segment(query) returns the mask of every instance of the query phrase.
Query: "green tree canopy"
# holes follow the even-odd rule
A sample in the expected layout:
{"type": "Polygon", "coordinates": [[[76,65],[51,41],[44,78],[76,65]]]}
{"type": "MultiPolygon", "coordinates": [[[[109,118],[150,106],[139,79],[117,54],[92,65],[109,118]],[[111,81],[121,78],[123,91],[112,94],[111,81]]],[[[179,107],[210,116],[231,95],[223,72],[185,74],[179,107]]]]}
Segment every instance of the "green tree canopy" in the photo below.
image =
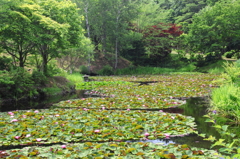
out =
{"type": "MultiPolygon", "coordinates": [[[[2,24],[0,28],[0,34],[1,44],[4,49],[13,57],[19,60],[19,66],[24,67],[24,64],[29,53],[33,54],[38,52],[42,58],[42,65],[39,69],[46,73],[47,73],[47,63],[53,58],[57,57],[61,55],[61,50],[81,45],[81,41],[84,37],[83,33],[84,31],[81,26],[81,22],[82,18],[78,13],[76,5],[70,1],[66,0],[40,0],[42,1],[34,0],[25,0],[18,4],[12,3],[5,3],[6,5],[5,10],[1,12],[7,11],[7,15],[0,15],[2,24]]],[[[9,1],[13,3],[13,0],[9,1]]]]}
{"type": "Polygon", "coordinates": [[[193,23],[189,27],[190,30],[187,38],[192,50],[197,51],[204,53],[214,52],[216,54],[221,55],[225,52],[229,50],[240,50],[240,16],[239,18],[240,12],[240,1],[238,0],[234,1],[230,0],[229,1],[221,2],[216,3],[213,7],[207,7],[204,9],[193,18],[193,23]]]}
{"type": "Polygon", "coordinates": [[[36,5],[37,4],[25,3],[10,3],[13,1],[9,1],[4,3],[5,9],[6,10],[1,12],[5,14],[0,14],[0,42],[1,46],[6,52],[12,56],[16,64],[16,59],[18,62],[20,67],[24,67],[24,64],[26,60],[28,54],[33,52],[36,45],[36,39],[33,35],[34,31],[34,26],[32,22],[32,20],[40,9],[40,6],[36,5]]]}

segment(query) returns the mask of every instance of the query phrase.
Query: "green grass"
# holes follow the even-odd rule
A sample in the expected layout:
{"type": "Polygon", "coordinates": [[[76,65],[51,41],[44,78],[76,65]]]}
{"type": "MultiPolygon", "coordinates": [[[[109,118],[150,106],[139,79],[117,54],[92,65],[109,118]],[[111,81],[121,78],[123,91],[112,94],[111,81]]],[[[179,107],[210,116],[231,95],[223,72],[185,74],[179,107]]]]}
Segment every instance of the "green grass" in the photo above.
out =
{"type": "Polygon", "coordinates": [[[78,73],[73,73],[75,74],[66,74],[65,77],[71,82],[75,84],[82,82],[84,82],[83,77],[83,75],[78,73]]]}
{"type": "Polygon", "coordinates": [[[214,63],[210,63],[207,65],[203,67],[199,67],[198,66],[197,71],[202,72],[206,72],[214,74],[219,74],[224,73],[225,69],[224,68],[224,63],[228,62],[229,63],[233,63],[233,61],[220,60],[214,63]]]}
{"type": "Polygon", "coordinates": [[[166,74],[171,72],[175,72],[175,69],[168,68],[152,67],[145,67],[139,66],[141,67],[130,67],[122,69],[117,70],[115,73],[115,75],[137,75],[150,74],[154,75],[155,74],[166,74]]]}
{"type": "Polygon", "coordinates": [[[45,87],[47,88],[43,88],[43,92],[47,94],[46,95],[52,96],[53,95],[57,95],[57,94],[62,92],[62,89],[57,87],[45,87]]]}
{"type": "Polygon", "coordinates": [[[240,88],[233,84],[226,84],[221,87],[214,90],[213,89],[212,96],[212,101],[211,105],[210,110],[214,111],[214,110],[224,117],[233,118],[238,123],[240,123],[240,88]]]}

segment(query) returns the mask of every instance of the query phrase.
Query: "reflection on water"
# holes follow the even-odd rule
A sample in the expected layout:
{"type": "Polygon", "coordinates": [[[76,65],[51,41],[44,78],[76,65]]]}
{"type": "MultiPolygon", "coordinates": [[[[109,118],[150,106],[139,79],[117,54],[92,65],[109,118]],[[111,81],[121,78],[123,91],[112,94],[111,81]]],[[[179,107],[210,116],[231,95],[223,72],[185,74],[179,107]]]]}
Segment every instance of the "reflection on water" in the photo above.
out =
{"type": "MultiPolygon", "coordinates": [[[[197,125],[197,130],[200,134],[201,133],[214,136],[218,138],[219,136],[218,132],[216,131],[214,127],[211,126],[211,123],[207,123],[205,122],[206,118],[202,117],[207,113],[207,106],[210,102],[206,99],[208,98],[203,98],[197,97],[199,98],[188,98],[186,104],[185,104],[177,108],[175,108],[163,109],[164,112],[175,113],[179,113],[185,115],[194,117],[197,125]]],[[[186,144],[193,147],[196,147],[209,149],[212,144],[212,142],[204,140],[203,139],[203,138],[195,134],[191,134],[186,136],[180,137],[172,137],[169,139],[146,140],[139,140],[143,142],[148,142],[164,144],[168,144],[172,143],[179,144],[186,144]]]]}
{"type": "Polygon", "coordinates": [[[53,104],[64,100],[80,98],[86,98],[90,96],[91,95],[84,93],[88,91],[84,90],[79,90],[75,92],[77,93],[71,94],[57,95],[49,97],[46,97],[34,99],[27,99],[19,101],[10,101],[4,102],[1,104],[0,105],[0,112],[4,112],[16,110],[20,110],[37,109],[47,109],[51,107],[52,105],[53,104]]]}
{"type": "Polygon", "coordinates": [[[129,141],[126,142],[149,142],[157,144],[165,145],[172,144],[170,143],[174,144],[176,143],[172,140],[170,139],[157,139],[155,140],[143,140],[129,141]]]}

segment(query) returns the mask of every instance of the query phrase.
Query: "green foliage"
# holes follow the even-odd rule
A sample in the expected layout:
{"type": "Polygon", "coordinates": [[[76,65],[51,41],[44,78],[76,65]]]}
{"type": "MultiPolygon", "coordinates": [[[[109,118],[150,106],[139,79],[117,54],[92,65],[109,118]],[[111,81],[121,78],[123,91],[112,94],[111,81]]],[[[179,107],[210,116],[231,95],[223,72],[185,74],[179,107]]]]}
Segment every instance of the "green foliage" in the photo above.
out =
{"type": "Polygon", "coordinates": [[[237,130],[236,133],[231,130],[229,125],[220,125],[215,122],[214,121],[218,115],[219,114],[212,113],[208,113],[210,114],[203,116],[209,118],[205,121],[207,122],[211,122],[216,129],[217,129],[221,136],[221,138],[217,140],[213,137],[211,136],[207,138],[203,139],[205,140],[209,140],[213,142],[214,140],[214,142],[211,147],[220,146],[219,151],[220,153],[225,154],[218,157],[223,157],[227,159],[238,158],[240,157],[240,150],[239,145],[240,143],[239,134],[237,130]],[[223,156],[226,155],[228,156],[223,156]]]}
{"type": "Polygon", "coordinates": [[[193,22],[188,27],[189,31],[187,39],[190,46],[190,49],[196,52],[200,52],[206,54],[210,52],[214,54],[211,55],[219,59],[220,59],[223,54],[227,51],[233,50],[238,51],[239,49],[239,40],[240,34],[238,25],[240,19],[238,18],[240,7],[240,1],[238,0],[235,1],[229,0],[217,2],[213,7],[208,6],[203,9],[197,14],[193,18],[193,22]]]}
{"type": "Polygon", "coordinates": [[[89,74],[89,67],[88,69],[85,65],[81,65],[83,66],[80,66],[80,73],[83,74],[89,74]]]}
{"type": "Polygon", "coordinates": [[[219,116],[222,116],[230,120],[234,120],[234,123],[240,123],[240,77],[240,73],[238,65],[239,62],[235,63],[231,63],[233,64],[225,63],[225,73],[223,73],[220,80],[225,84],[221,86],[222,87],[213,90],[212,95],[212,103],[210,109],[211,110],[215,110],[219,112],[219,116]]]}
{"type": "MultiPolygon", "coordinates": [[[[196,70],[196,71],[201,72],[205,72],[217,74],[221,74],[224,73],[225,69],[224,71],[224,67],[226,60],[221,60],[211,63],[205,63],[207,64],[201,67],[198,67],[196,70]]],[[[230,60],[229,63],[232,63],[230,60]]]]}
{"type": "Polygon", "coordinates": [[[7,1],[5,4],[7,7],[12,9],[7,9],[5,14],[0,14],[0,24],[1,22],[0,31],[0,44],[4,50],[16,60],[18,61],[18,63],[14,63],[19,65],[20,67],[24,67],[28,54],[33,52],[34,50],[34,42],[36,42],[36,38],[34,38],[33,32],[35,31],[33,27],[32,20],[34,19],[35,15],[39,13],[39,6],[33,4],[26,1],[22,2],[17,1],[16,3],[12,0],[10,0],[7,4],[7,1]]]}
{"type": "Polygon", "coordinates": [[[82,82],[83,82],[83,78],[82,74],[76,73],[72,73],[74,74],[66,74],[65,77],[66,78],[71,82],[77,85],[82,82]]]}
{"type": "Polygon", "coordinates": [[[38,84],[42,85],[46,83],[47,81],[47,77],[43,74],[44,73],[36,70],[33,70],[32,75],[32,79],[36,85],[40,85],[38,84]]]}
{"type": "Polygon", "coordinates": [[[238,60],[235,62],[235,66],[238,68],[240,68],[240,60],[238,60]]]}
{"type": "Polygon", "coordinates": [[[57,66],[57,62],[55,60],[51,60],[47,66],[47,73],[45,73],[46,76],[51,77],[58,74],[62,74],[61,73],[63,70],[57,66]]]}
{"type": "Polygon", "coordinates": [[[194,72],[196,69],[196,65],[195,67],[194,63],[191,63],[186,66],[179,69],[180,72],[194,72]]]}
{"type": "Polygon", "coordinates": [[[12,63],[12,59],[5,56],[1,57],[0,58],[0,70],[8,70],[6,71],[10,70],[12,64],[10,63],[12,63]]]}
{"type": "Polygon", "coordinates": [[[56,95],[62,92],[62,88],[61,88],[54,86],[52,87],[47,87],[42,89],[42,90],[44,93],[45,94],[48,96],[51,96],[56,95]]]}
{"type": "Polygon", "coordinates": [[[224,72],[224,68],[218,67],[214,67],[216,68],[212,68],[208,70],[208,73],[213,74],[220,74],[224,72]]]}
{"type": "Polygon", "coordinates": [[[60,51],[69,48],[78,46],[81,44],[81,40],[84,39],[83,32],[81,25],[81,16],[78,15],[76,5],[69,1],[60,1],[56,0],[42,1],[23,1],[20,3],[11,3],[14,1],[12,0],[10,2],[5,4],[12,9],[6,10],[8,14],[4,15],[0,14],[0,19],[2,24],[0,28],[0,36],[2,48],[9,54],[13,57],[16,62],[20,67],[24,67],[29,54],[38,54],[41,56],[42,64],[36,63],[42,67],[37,69],[43,71],[45,75],[49,75],[46,69],[51,69],[51,66],[47,67],[49,61],[61,55],[60,53],[65,53],[60,51]]]}
{"type": "Polygon", "coordinates": [[[97,72],[97,74],[102,75],[114,75],[114,73],[113,68],[109,65],[105,65],[102,69],[97,72]]]}
{"type": "Polygon", "coordinates": [[[239,65],[239,61],[235,62],[237,63],[225,63],[225,64],[224,68],[226,73],[222,74],[222,76],[225,80],[225,83],[233,83],[238,85],[239,87],[240,85],[240,74],[239,65]]]}
{"type": "Polygon", "coordinates": [[[215,110],[221,114],[226,117],[235,118],[236,122],[240,122],[240,92],[239,87],[236,86],[232,84],[228,84],[224,85],[219,88],[213,90],[212,95],[212,105],[210,109],[213,110],[215,110]]]}
{"type": "Polygon", "coordinates": [[[118,69],[115,73],[115,75],[139,75],[150,74],[148,75],[153,74],[165,74],[173,72],[175,72],[175,69],[169,68],[153,67],[143,67],[137,66],[139,67],[134,66],[130,66],[130,67],[122,69],[118,69]]]}
{"type": "Polygon", "coordinates": [[[186,0],[173,0],[170,8],[170,12],[168,17],[171,22],[174,23],[178,23],[176,24],[183,23],[191,23],[193,15],[196,13],[197,13],[207,5],[205,1],[203,0],[194,0],[190,1],[186,0]]]}
{"type": "Polygon", "coordinates": [[[19,98],[31,95],[34,93],[32,92],[36,92],[34,86],[33,88],[34,83],[32,79],[30,74],[28,72],[21,68],[19,68],[15,70],[11,70],[10,72],[1,72],[3,73],[0,77],[0,84],[3,89],[0,90],[0,97],[3,98],[19,98]]]}
{"type": "Polygon", "coordinates": [[[230,50],[232,51],[228,51],[224,53],[224,56],[227,58],[232,58],[234,56],[235,52],[236,51],[230,50]]]}

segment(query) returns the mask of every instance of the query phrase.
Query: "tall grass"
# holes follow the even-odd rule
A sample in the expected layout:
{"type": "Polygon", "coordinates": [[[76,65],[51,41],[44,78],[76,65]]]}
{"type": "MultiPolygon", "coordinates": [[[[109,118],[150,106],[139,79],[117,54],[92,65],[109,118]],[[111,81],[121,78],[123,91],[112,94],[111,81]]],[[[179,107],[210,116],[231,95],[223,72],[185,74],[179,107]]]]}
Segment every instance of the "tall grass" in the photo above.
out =
{"type": "Polygon", "coordinates": [[[83,75],[78,73],[73,73],[75,74],[66,74],[64,75],[65,77],[66,78],[71,82],[75,84],[80,82],[84,82],[83,75]]]}
{"type": "Polygon", "coordinates": [[[216,68],[212,68],[208,70],[208,73],[213,74],[220,74],[224,72],[224,68],[220,67],[214,67],[216,68]]]}
{"type": "Polygon", "coordinates": [[[211,106],[211,110],[214,111],[218,112],[220,114],[224,117],[228,117],[233,118],[235,119],[237,123],[240,123],[240,88],[235,85],[235,84],[230,83],[225,85],[224,85],[219,88],[213,90],[212,95],[211,106]]]}
{"type": "Polygon", "coordinates": [[[225,84],[219,88],[213,90],[210,110],[212,111],[216,111],[221,115],[227,118],[234,118],[237,124],[240,124],[240,76],[240,72],[239,61],[235,62],[237,63],[225,63],[224,66],[225,73],[222,74],[222,78],[221,78],[225,84]]]}

